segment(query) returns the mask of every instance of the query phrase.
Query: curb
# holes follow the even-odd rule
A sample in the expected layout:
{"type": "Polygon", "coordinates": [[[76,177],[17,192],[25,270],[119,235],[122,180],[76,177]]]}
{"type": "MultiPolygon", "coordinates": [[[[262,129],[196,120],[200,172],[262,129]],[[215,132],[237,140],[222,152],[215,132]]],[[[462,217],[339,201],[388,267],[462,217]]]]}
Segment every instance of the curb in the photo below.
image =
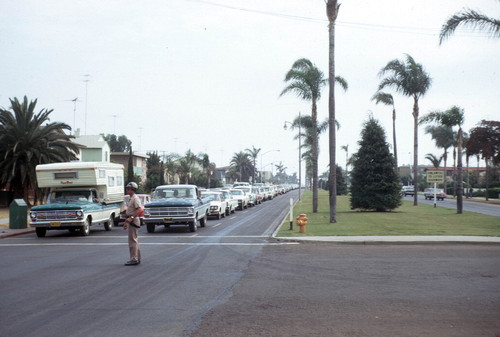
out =
{"type": "Polygon", "coordinates": [[[26,234],[33,233],[37,230],[34,229],[28,229],[24,231],[22,231],[7,233],[0,234],[0,239],[15,236],[26,234]]]}

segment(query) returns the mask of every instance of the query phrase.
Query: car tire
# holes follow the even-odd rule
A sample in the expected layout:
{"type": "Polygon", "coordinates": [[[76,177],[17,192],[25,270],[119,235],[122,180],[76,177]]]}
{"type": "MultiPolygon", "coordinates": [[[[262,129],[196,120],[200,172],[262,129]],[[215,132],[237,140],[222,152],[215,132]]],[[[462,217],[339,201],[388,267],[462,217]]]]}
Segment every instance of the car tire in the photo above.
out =
{"type": "Polygon", "coordinates": [[[36,227],[36,233],[37,237],[41,238],[45,237],[47,229],[42,227],[36,227]]]}
{"type": "Polygon", "coordinates": [[[197,221],[195,218],[193,221],[189,222],[189,231],[192,232],[196,232],[197,230],[197,221]]]}
{"type": "Polygon", "coordinates": [[[84,223],[80,228],[80,235],[83,236],[88,236],[90,233],[90,220],[91,219],[87,218],[84,223]]]}
{"type": "Polygon", "coordinates": [[[148,223],[146,224],[147,230],[147,232],[150,233],[154,233],[155,231],[156,224],[152,223],[148,223]]]}
{"type": "Polygon", "coordinates": [[[111,214],[107,222],[104,223],[104,228],[106,231],[110,231],[112,229],[114,221],[114,217],[113,214],[111,214]]]}
{"type": "Polygon", "coordinates": [[[207,221],[208,217],[207,212],[201,220],[200,218],[200,227],[205,227],[207,223],[207,221]]]}

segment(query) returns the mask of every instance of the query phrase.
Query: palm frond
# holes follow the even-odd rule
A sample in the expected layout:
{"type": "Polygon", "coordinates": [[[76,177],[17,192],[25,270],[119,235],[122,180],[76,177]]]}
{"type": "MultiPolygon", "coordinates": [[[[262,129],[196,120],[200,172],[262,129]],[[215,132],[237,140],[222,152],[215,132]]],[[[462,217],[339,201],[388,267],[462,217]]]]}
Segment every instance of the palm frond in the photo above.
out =
{"type": "Polygon", "coordinates": [[[440,45],[448,38],[452,35],[459,26],[468,26],[473,29],[477,29],[485,31],[490,34],[494,37],[500,37],[500,20],[489,17],[483,14],[470,9],[464,9],[463,11],[455,14],[448,18],[448,19],[443,25],[440,32],[439,39],[439,43],[440,45]]]}

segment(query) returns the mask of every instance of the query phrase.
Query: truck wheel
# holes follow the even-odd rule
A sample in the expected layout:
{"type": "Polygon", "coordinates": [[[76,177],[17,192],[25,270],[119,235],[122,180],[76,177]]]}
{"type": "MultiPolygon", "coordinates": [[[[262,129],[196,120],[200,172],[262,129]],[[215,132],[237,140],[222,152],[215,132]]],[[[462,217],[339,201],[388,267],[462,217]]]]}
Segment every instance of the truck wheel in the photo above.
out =
{"type": "Polygon", "coordinates": [[[197,221],[196,219],[190,222],[189,223],[189,231],[192,232],[196,232],[197,230],[197,221]]]}
{"type": "Polygon", "coordinates": [[[37,237],[41,238],[44,237],[45,237],[47,229],[42,227],[36,227],[36,233],[37,237]]]}
{"type": "Polygon", "coordinates": [[[225,215],[229,216],[231,212],[231,210],[229,206],[227,209],[226,207],[225,214],[225,215]]]}
{"type": "Polygon", "coordinates": [[[91,219],[87,218],[84,223],[83,226],[80,227],[80,235],[83,236],[88,236],[90,233],[90,220],[91,219]]]}
{"type": "Polygon", "coordinates": [[[104,227],[106,231],[110,231],[112,229],[114,221],[114,217],[112,213],[106,223],[104,223],[104,227]]]}
{"type": "Polygon", "coordinates": [[[147,226],[147,232],[150,233],[154,233],[155,231],[155,227],[157,226],[153,223],[149,223],[145,226],[147,226]]]}
{"type": "Polygon", "coordinates": [[[200,227],[205,227],[207,223],[208,216],[206,212],[205,215],[201,220],[200,218],[200,227]]]}

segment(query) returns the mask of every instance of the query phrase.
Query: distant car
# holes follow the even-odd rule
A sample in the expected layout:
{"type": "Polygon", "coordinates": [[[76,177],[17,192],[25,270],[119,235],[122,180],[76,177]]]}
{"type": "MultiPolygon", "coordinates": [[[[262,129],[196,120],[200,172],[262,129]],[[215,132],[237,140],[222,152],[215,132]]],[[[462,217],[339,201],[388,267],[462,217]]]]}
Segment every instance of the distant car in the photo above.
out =
{"type": "Polygon", "coordinates": [[[238,200],[230,193],[229,189],[216,189],[223,194],[226,201],[227,202],[226,215],[230,215],[231,213],[235,213],[235,211],[238,207],[238,200]]]}
{"type": "Polygon", "coordinates": [[[225,217],[227,208],[228,208],[228,204],[225,198],[223,193],[218,191],[201,191],[201,197],[210,199],[209,216],[214,216],[218,219],[221,219],[221,217],[225,217]]]}
{"type": "Polygon", "coordinates": [[[238,209],[241,210],[248,208],[248,204],[249,200],[248,195],[241,189],[231,189],[229,190],[235,199],[236,198],[238,201],[238,209]]]}
{"type": "MultiPolygon", "coordinates": [[[[129,195],[125,195],[124,198],[124,210],[120,213],[119,217],[116,217],[114,222],[115,226],[121,226],[124,224],[126,217],[127,219],[126,213],[128,201],[129,201],[130,197],[129,195]]],[[[142,206],[152,201],[150,195],[146,194],[137,194],[140,200],[142,206]]],[[[141,225],[143,225],[143,219],[142,215],[140,219],[141,221],[141,225]]]]}
{"type": "Polygon", "coordinates": [[[261,204],[263,200],[263,194],[260,187],[252,187],[252,193],[255,194],[256,198],[256,204],[261,204]]]}
{"type": "Polygon", "coordinates": [[[252,187],[250,186],[237,186],[239,187],[235,187],[235,189],[240,189],[244,191],[248,197],[248,206],[254,206],[257,204],[256,197],[255,193],[252,192],[252,187]]]}
{"type": "Polygon", "coordinates": [[[401,195],[403,196],[407,196],[409,195],[413,196],[415,192],[414,187],[415,186],[403,186],[401,191],[401,195]]]}
{"type": "Polygon", "coordinates": [[[434,194],[436,194],[436,199],[439,200],[443,200],[448,197],[447,196],[444,192],[444,191],[445,190],[441,189],[428,188],[424,190],[424,196],[427,201],[427,199],[431,200],[434,198],[434,194]]]}

